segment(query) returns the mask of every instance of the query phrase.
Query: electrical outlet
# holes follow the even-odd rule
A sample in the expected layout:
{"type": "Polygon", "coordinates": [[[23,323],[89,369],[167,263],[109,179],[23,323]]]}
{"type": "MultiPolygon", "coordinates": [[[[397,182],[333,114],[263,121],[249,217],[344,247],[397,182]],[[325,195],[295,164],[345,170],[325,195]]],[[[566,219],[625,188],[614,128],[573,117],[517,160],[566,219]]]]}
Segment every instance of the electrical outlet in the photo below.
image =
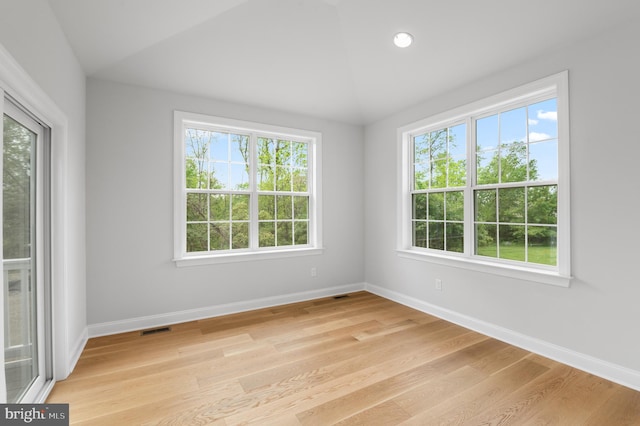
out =
{"type": "Polygon", "coordinates": [[[312,277],[316,277],[317,275],[317,269],[316,267],[312,267],[310,271],[311,278],[312,277]]]}
{"type": "Polygon", "coordinates": [[[439,291],[442,291],[442,280],[440,279],[435,279],[435,289],[439,291]]]}

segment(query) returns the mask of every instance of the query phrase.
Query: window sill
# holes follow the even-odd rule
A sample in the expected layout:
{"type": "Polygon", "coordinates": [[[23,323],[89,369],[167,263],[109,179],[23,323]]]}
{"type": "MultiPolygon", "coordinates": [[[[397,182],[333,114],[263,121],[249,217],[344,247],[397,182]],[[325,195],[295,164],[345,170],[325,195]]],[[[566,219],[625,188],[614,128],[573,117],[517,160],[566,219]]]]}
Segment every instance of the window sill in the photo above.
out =
{"type": "Polygon", "coordinates": [[[299,248],[295,249],[289,249],[232,253],[199,255],[187,256],[173,259],[177,267],[183,267],[207,265],[212,264],[235,263],[240,262],[255,261],[284,258],[303,256],[319,255],[323,253],[323,248],[299,248]]]}
{"type": "Polygon", "coordinates": [[[424,253],[400,248],[397,252],[399,257],[415,260],[428,262],[480,272],[551,285],[568,288],[572,279],[571,276],[561,275],[554,271],[539,270],[537,269],[489,262],[478,259],[472,259],[465,257],[457,257],[440,255],[432,253],[424,253]]]}

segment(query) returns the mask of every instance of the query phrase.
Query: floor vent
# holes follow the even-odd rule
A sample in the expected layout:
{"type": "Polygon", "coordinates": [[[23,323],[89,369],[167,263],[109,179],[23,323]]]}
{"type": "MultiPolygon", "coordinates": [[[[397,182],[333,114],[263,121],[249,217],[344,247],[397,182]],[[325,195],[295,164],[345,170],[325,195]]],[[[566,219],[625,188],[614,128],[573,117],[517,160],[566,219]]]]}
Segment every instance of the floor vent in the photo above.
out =
{"type": "Polygon", "coordinates": [[[345,295],[339,295],[332,297],[337,300],[338,299],[348,298],[350,296],[347,294],[343,294],[345,295]]]}
{"type": "Polygon", "coordinates": [[[161,327],[159,328],[151,329],[142,331],[141,334],[141,336],[143,336],[160,333],[172,331],[170,327],[161,327]]]}

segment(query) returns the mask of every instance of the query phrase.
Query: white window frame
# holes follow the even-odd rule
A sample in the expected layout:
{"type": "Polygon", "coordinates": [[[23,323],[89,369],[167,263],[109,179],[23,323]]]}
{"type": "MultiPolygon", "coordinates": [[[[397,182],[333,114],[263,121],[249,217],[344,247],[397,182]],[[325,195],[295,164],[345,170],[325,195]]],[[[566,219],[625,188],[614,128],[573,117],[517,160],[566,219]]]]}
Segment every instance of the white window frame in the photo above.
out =
{"type": "MultiPolygon", "coordinates": [[[[322,238],[321,144],[322,135],[318,132],[264,124],[221,117],[178,111],[174,111],[174,261],[178,267],[222,263],[239,262],[296,256],[317,255],[323,253],[322,238]],[[309,213],[308,244],[299,246],[290,246],[268,247],[192,253],[186,252],[186,213],[185,132],[189,126],[214,130],[247,134],[252,138],[267,136],[300,140],[308,143],[309,147],[308,161],[309,175],[308,187],[309,203],[309,213]]],[[[252,213],[257,209],[257,198],[258,192],[254,180],[256,164],[252,157],[251,168],[252,172],[250,193],[252,194],[252,213]]],[[[250,222],[251,238],[255,240],[257,236],[257,215],[253,215],[250,222]]]]}
{"type": "Polygon", "coordinates": [[[571,279],[570,256],[570,160],[568,70],[452,110],[409,124],[398,129],[398,207],[397,252],[400,257],[440,264],[508,277],[564,287],[569,287],[571,279]],[[520,106],[525,102],[552,97],[557,98],[558,118],[558,170],[557,251],[558,261],[556,267],[522,262],[507,261],[473,255],[474,230],[473,211],[473,190],[475,186],[475,166],[474,125],[477,118],[499,111],[507,110],[511,106],[520,106]],[[412,204],[411,200],[412,170],[412,136],[428,131],[447,127],[462,121],[467,122],[467,184],[464,188],[465,198],[465,220],[464,253],[456,253],[439,250],[417,248],[412,246],[412,204]]]}

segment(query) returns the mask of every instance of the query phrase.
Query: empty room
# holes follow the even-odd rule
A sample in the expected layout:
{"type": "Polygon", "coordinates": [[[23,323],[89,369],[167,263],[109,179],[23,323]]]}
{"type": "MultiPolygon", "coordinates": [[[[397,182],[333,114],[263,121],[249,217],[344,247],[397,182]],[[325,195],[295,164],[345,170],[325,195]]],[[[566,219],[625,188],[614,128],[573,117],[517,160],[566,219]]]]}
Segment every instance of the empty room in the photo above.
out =
{"type": "Polygon", "coordinates": [[[637,219],[640,145],[635,127],[640,96],[640,3],[631,0],[585,1],[285,0],[0,0],[0,110],[2,114],[2,217],[4,289],[0,297],[4,372],[0,377],[0,424],[153,425],[157,424],[392,425],[483,424],[640,425],[640,288],[637,269],[640,223],[637,219]]]}

